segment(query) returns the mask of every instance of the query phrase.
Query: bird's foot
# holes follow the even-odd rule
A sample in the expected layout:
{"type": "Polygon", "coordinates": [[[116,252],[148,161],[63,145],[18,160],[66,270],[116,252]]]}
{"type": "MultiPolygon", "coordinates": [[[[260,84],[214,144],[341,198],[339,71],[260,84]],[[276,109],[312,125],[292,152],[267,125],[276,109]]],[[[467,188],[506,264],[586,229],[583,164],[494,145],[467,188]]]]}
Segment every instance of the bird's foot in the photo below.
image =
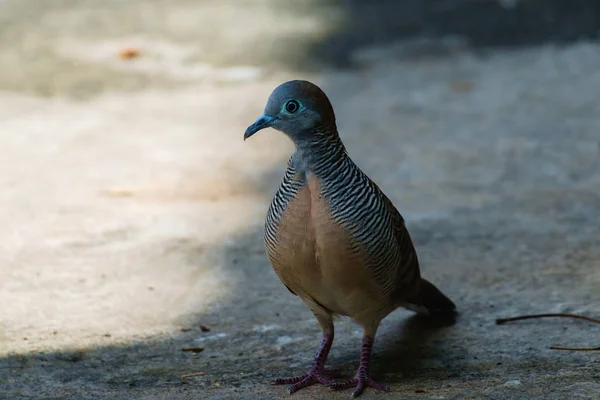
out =
{"type": "Polygon", "coordinates": [[[329,379],[330,378],[340,377],[340,371],[336,369],[332,370],[312,368],[307,374],[290,378],[281,378],[273,380],[269,382],[272,385],[283,385],[287,383],[289,395],[299,390],[314,384],[319,383],[332,387],[336,383],[329,379]]]}
{"type": "Polygon", "coordinates": [[[380,391],[389,392],[390,390],[387,385],[376,382],[365,374],[357,374],[354,378],[350,379],[345,382],[337,383],[332,384],[334,385],[329,385],[332,389],[337,390],[345,389],[353,387],[355,388],[352,394],[352,397],[355,398],[361,395],[366,387],[370,387],[380,391]]]}

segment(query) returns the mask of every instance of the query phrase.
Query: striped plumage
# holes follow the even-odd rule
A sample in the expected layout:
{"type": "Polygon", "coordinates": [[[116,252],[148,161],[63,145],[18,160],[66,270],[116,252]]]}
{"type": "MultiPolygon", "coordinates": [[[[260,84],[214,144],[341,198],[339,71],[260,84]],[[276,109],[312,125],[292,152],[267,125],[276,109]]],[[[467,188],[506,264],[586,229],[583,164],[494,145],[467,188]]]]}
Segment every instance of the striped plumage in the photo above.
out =
{"type": "Polygon", "coordinates": [[[267,214],[265,226],[265,246],[272,263],[276,263],[278,252],[287,250],[278,248],[278,224],[291,200],[295,197],[299,190],[307,186],[306,173],[313,174],[320,181],[321,195],[329,203],[332,219],[348,231],[354,240],[347,249],[351,253],[359,252],[364,247],[368,252],[368,258],[364,259],[365,267],[369,269],[373,279],[379,286],[389,305],[394,308],[412,297],[419,286],[420,276],[417,256],[409,235],[404,226],[404,220],[389,200],[378,187],[349,157],[341,141],[318,143],[311,146],[309,160],[306,164],[310,171],[300,171],[294,166],[306,150],[294,154],[289,160],[282,184],[275,195],[267,214]]]}
{"type": "Polygon", "coordinates": [[[366,385],[387,391],[387,386],[376,383],[368,377],[368,365],[374,338],[380,321],[399,306],[426,313],[454,313],[455,305],[431,283],[421,278],[416,252],[401,215],[378,187],[350,158],[337,132],[333,109],[326,96],[317,86],[305,81],[291,81],[281,85],[271,94],[263,115],[246,131],[245,138],[266,127],[272,127],[285,133],[294,141],[297,150],[290,158],[282,183],[269,208],[265,224],[265,247],[272,266],[284,284],[304,301],[315,315],[323,331],[323,340],[312,369],[301,377],[275,380],[279,384],[290,384],[290,393],[318,381],[337,389],[357,385],[353,395],[359,395],[366,385]],[[350,317],[363,327],[364,333],[361,363],[355,377],[344,383],[334,383],[327,378],[324,364],[333,340],[333,318],[336,314],[350,317]]]}

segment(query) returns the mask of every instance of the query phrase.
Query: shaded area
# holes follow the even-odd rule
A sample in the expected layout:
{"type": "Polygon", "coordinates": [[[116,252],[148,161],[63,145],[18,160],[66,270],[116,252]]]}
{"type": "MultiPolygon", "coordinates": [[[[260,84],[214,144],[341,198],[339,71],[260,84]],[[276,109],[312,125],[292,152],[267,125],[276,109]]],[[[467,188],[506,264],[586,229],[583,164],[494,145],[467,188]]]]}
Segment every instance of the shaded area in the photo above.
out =
{"type": "MultiPolygon", "coordinates": [[[[564,44],[583,39],[596,39],[600,33],[600,3],[586,0],[427,0],[379,0],[371,1],[349,0],[331,0],[322,3],[334,7],[339,7],[345,18],[341,29],[311,47],[309,54],[317,60],[323,60],[337,67],[349,67],[353,65],[352,56],[355,51],[368,46],[389,44],[396,41],[417,38],[426,38],[434,42],[457,38],[462,45],[478,49],[509,48],[539,45],[550,43],[564,44]]],[[[438,56],[448,54],[448,46],[429,43],[418,53],[438,56]]]]}
{"type": "Polygon", "coordinates": [[[404,60],[447,56],[468,48],[483,50],[541,45],[548,43],[566,44],[578,40],[597,38],[600,27],[600,4],[594,1],[578,0],[373,0],[312,0],[290,3],[273,0],[262,0],[254,2],[176,0],[168,2],[153,0],[142,2],[110,2],[102,5],[90,0],[67,0],[52,2],[41,0],[18,1],[8,0],[0,4],[0,89],[32,94],[44,97],[63,96],[83,100],[92,98],[106,91],[131,92],[147,89],[180,90],[191,82],[203,82],[219,79],[226,83],[252,80],[254,75],[266,77],[283,70],[305,73],[322,71],[324,67],[351,68],[357,65],[357,54],[373,46],[395,45],[401,49],[384,50],[383,56],[404,60]],[[132,48],[139,52],[139,57],[129,60],[120,60],[118,54],[132,48]],[[249,66],[256,69],[241,73],[218,70],[233,66],[249,66]]]}
{"type": "MultiPolygon", "coordinates": [[[[334,101],[344,140],[357,163],[388,193],[405,217],[423,263],[424,274],[456,302],[461,312],[455,326],[441,326],[399,310],[385,319],[376,341],[372,376],[393,386],[392,398],[478,398],[501,399],[594,398],[599,390],[600,371],[594,354],[558,353],[547,350],[549,344],[593,344],[596,336],[583,322],[548,321],[498,327],[494,318],[525,312],[556,311],[596,312],[598,302],[600,231],[600,180],[597,88],[600,83],[597,46],[577,44],[553,53],[533,48],[520,54],[502,53],[490,59],[474,61],[467,52],[435,63],[420,59],[418,65],[386,57],[358,73],[321,75],[316,78],[334,101]]],[[[287,398],[283,389],[265,384],[272,376],[300,374],[308,367],[320,337],[316,321],[298,298],[289,294],[268,265],[262,246],[262,217],[284,166],[280,163],[243,187],[263,204],[255,221],[208,250],[193,236],[182,238],[175,248],[190,264],[201,263],[206,252],[227,275],[230,292],[206,312],[183,315],[180,330],[122,345],[78,349],[73,351],[14,355],[0,359],[0,393],[10,398],[271,399],[287,398]],[[197,354],[180,351],[191,345],[205,348],[197,354]],[[183,380],[182,375],[201,371],[205,375],[183,380]]],[[[425,32],[418,17],[408,20],[405,31],[390,17],[398,5],[407,4],[420,12],[416,2],[388,2],[376,11],[358,2],[347,2],[344,8],[351,17],[347,26],[321,40],[304,40],[314,53],[296,53],[295,57],[318,58],[344,67],[356,49],[425,32]],[[360,15],[374,24],[361,27],[360,15]],[[355,24],[360,35],[345,31],[355,24]]],[[[351,376],[358,363],[360,331],[348,321],[340,321],[328,366],[341,367],[344,376],[351,376]]],[[[232,109],[245,102],[264,101],[240,84],[224,105],[222,122],[211,134],[242,136],[241,123],[230,124],[232,109]]],[[[444,36],[460,27],[478,37],[476,28],[461,24],[455,11],[471,7],[498,7],[474,2],[445,2],[459,8],[428,12],[454,29],[428,30],[444,36]]],[[[349,391],[332,394],[318,386],[295,394],[293,399],[310,399],[322,396],[346,400],[349,391]]],[[[179,154],[207,168],[213,166],[184,151],[191,146],[182,140],[179,154]]],[[[190,219],[200,221],[206,212],[190,199],[190,219]]],[[[251,170],[260,160],[238,159],[240,169],[251,170]]],[[[128,34],[136,28],[121,21],[115,36],[128,34]]],[[[157,249],[173,247],[173,237],[154,243],[157,249]]],[[[133,4],[113,12],[123,16],[135,12],[133,4]]],[[[153,150],[150,126],[142,141],[153,150]]],[[[238,58],[214,53],[223,63],[238,58]]],[[[179,35],[169,36],[193,41],[194,34],[179,35]]],[[[159,266],[176,274],[175,264],[159,266]]],[[[369,390],[363,398],[382,398],[369,390]]],[[[179,115],[173,115],[173,127],[182,122],[179,115]]],[[[523,17],[521,37],[528,36],[523,17]]],[[[248,61],[258,54],[240,55],[248,61]]],[[[111,91],[121,83],[109,82],[111,91]]],[[[305,8],[307,15],[320,9],[305,8]]],[[[273,43],[287,43],[279,37],[273,43]]]]}

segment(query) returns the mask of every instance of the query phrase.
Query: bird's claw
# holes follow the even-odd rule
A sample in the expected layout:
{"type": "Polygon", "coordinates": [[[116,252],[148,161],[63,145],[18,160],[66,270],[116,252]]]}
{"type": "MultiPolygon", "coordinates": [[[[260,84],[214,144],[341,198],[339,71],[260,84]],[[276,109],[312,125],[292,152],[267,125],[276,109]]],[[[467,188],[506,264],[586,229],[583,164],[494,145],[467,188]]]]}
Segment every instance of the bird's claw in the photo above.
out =
{"type": "Polygon", "coordinates": [[[321,370],[312,370],[305,374],[300,376],[289,378],[279,378],[268,382],[272,385],[283,385],[285,384],[289,385],[287,389],[289,394],[291,394],[301,389],[317,383],[329,386],[335,385],[336,383],[327,378],[334,378],[340,376],[340,371],[336,369],[330,370],[323,369],[321,370]]]}
{"type": "Polygon", "coordinates": [[[355,398],[361,395],[366,387],[370,387],[380,391],[389,392],[390,390],[388,386],[384,384],[381,384],[366,376],[357,376],[351,379],[350,379],[345,382],[337,383],[332,384],[334,385],[328,385],[334,390],[340,390],[349,388],[353,387],[355,388],[352,394],[352,397],[355,398]]]}

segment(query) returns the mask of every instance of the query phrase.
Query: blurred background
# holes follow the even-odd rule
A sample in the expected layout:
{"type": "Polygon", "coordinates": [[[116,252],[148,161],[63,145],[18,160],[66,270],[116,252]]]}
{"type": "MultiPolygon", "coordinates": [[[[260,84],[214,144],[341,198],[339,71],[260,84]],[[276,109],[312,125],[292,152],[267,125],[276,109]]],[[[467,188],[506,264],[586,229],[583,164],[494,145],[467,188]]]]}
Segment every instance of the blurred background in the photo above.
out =
{"type": "MultiPolygon", "coordinates": [[[[600,2],[580,0],[323,0],[286,1],[280,0],[145,0],[0,0],[0,399],[286,399],[285,388],[266,385],[271,378],[304,373],[319,342],[319,327],[305,305],[279,282],[263,253],[262,234],[264,217],[293,147],[285,137],[270,129],[243,143],[243,131],[260,114],[273,87],[289,79],[309,79],[323,88],[335,107],[340,134],[355,162],[386,192],[406,219],[422,263],[422,272],[456,302],[461,314],[455,326],[436,326],[398,309],[380,327],[373,363],[373,377],[392,386],[389,398],[442,399],[594,399],[600,392],[600,372],[595,353],[552,351],[547,346],[598,346],[597,328],[583,321],[543,320],[495,326],[494,319],[523,313],[574,312],[599,316],[600,293],[600,2]]],[[[351,377],[358,363],[361,331],[349,321],[340,321],[329,364],[351,377]]],[[[299,399],[348,397],[316,385],[293,395],[299,399]]],[[[382,396],[367,390],[365,399],[382,396]]]]}

